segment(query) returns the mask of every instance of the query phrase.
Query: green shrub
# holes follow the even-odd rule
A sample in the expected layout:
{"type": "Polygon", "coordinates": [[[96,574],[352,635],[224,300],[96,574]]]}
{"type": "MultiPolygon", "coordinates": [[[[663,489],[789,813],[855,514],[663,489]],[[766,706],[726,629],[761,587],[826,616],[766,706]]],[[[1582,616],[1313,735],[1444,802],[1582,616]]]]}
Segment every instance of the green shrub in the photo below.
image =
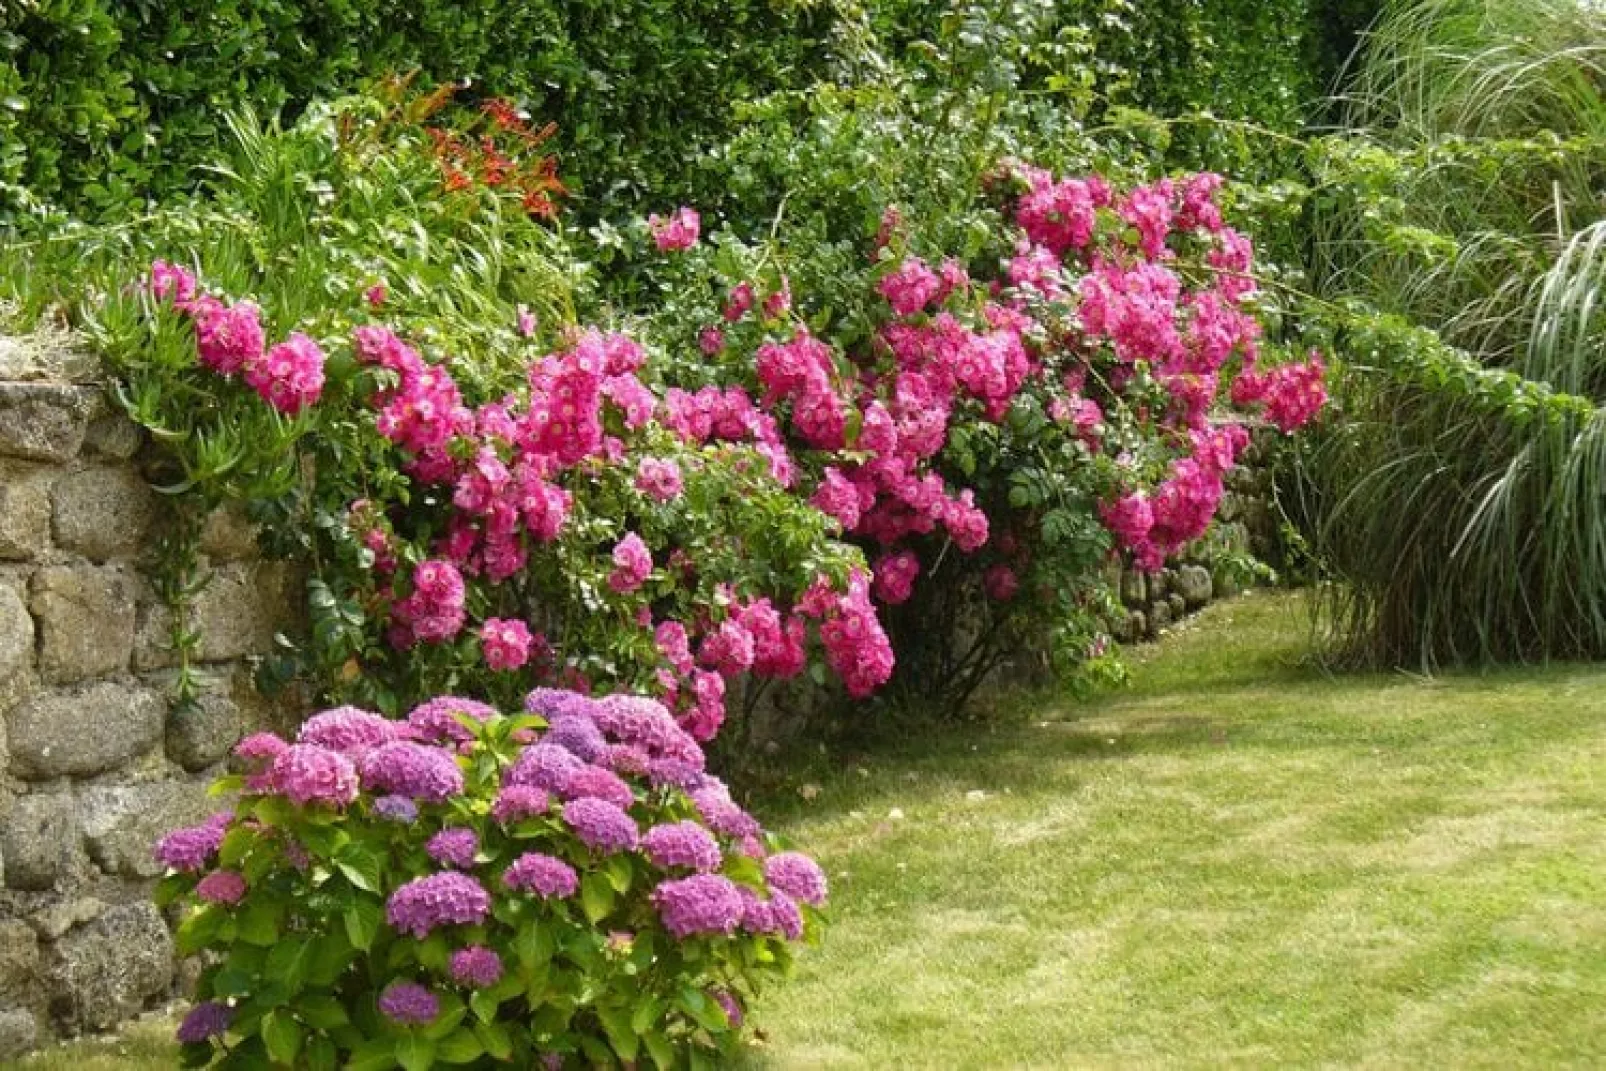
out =
{"type": "Polygon", "coordinates": [[[565,172],[594,202],[682,188],[685,162],[728,125],[731,102],[813,77],[829,18],[828,10],[767,0],[648,0],[603,6],[574,0],[378,3],[243,0],[198,4],[153,4],[128,0],[29,0],[0,10],[0,180],[20,182],[37,194],[103,209],[192,186],[196,167],[213,156],[226,137],[225,114],[245,107],[269,116],[284,108],[291,119],[310,103],[389,72],[421,69],[432,80],[470,79],[485,91],[513,98],[540,120],[560,123],[565,172]]]}

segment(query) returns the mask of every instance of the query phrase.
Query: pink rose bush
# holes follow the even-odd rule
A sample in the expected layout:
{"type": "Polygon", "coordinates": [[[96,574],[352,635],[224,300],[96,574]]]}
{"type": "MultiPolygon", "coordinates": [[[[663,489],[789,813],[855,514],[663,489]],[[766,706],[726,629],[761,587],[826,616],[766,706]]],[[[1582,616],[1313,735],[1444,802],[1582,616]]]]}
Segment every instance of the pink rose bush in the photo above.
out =
{"type": "MultiPolygon", "coordinates": [[[[655,320],[662,345],[690,353],[687,338],[717,326],[722,336],[709,406],[756,409],[746,433],[790,461],[777,472],[863,551],[871,571],[850,583],[838,609],[817,617],[827,659],[854,695],[868,694],[886,681],[879,653],[849,654],[858,637],[887,631],[896,659],[919,658],[932,621],[975,619],[973,634],[992,649],[936,659],[985,669],[1012,648],[1048,645],[1081,656],[1098,645],[1110,597],[1100,567],[1113,554],[1141,570],[1157,570],[1206,535],[1255,425],[1291,434],[1318,416],[1326,400],[1321,358],[1293,359],[1264,337],[1251,240],[1227,224],[1221,176],[1200,173],[1119,190],[1100,176],[1064,177],[1011,161],[989,178],[997,245],[966,263],[919,244],[924,232],[895,208],[884,214],[872,245],[872,262],[859,280],[835,281],[828,310],[837,321],[871,325],[832,335],[793,319],[748,315],[785,290],[784,309],[795,302],[789,283],[763,274],[767,251],[749,250],[752,278],[730,276],[733,242],[703,258],[702,291],[685,258],[664,266],[688,294],[655,320]]],[[[670,426],[690,442],[705,442],[721,424],[686,406],[670,426]]],[[[919,669],[910,675],[968,695],[969,684],[919,669]]]]}
{"type": "Polygon", "coordinates": [[[320,472],[366,457],[395,477],[324,502],[336,519],[318,559],[343,647],[317,655],[323,666],[377,669],[330,680],[330,693],[382,706],[463,680],[504,703],[532,684],[641,690],[662,701],[697,740],[713,738],[755,681],[792,679],[821,662],[853,699],[876,694],[910,658],[909,678],[962,697],[971,688],[920,663],[935,620],[985,646],[944,661],[982,675],[1008,650],[1048,646],[1075,660],[1098,645],[1110,600],[1103,567],[1111,557],[1155,571],[1207,534],[1254,425],[1290,434],[1318,416],[1326,400],[1321,357],[1292,359],[1264,334],[1251,240],[1228,224],[1220,176],[1195,174],[1119,190],[1099,176],[1066,177],[1009,162],[987,180],[994,243],[964,260],[921,245],[923,233],[898,210],[884,215],[862,272],[832,283],[831,308],[730,235],[699,243],[703,220],[690,208],[650,220],[646,272],[663,272],[665,301],[639,321],[638,337],[597,328],[563,327],[538,347],[534,322],[518,325],[532,339],[516,380],[461,379],[446,355],[425,351],[379,320],[389,307],[363,304],[348,338],[327,340],[334,362],[304,333],[267,347],[257,306],[212,295],[187,271],[158,261],[147,280],[149,300],[192,326],[197,368],[244,384],[278,413],[343,429],[339,454],[318,454],[320,472]],[[372,690],[375,680],[408,682],[401,697],[372,690]],[[341,376],[326,404],[326,366],[341,376]]]}
{"type": "Polygon", "coordinates": [[[662,1068],[728,1051],[740,1035],[755,986],[786,971],[794,944],[816,933],[828,880],[811,858],[778,847],[705,768],[704,752],[661,702],[630,694],[589,697],[572,691],[537,689],[517,716],[505,716],[473,700],[436,697],[395,722],[352,707],[328,711],[307,721],[293,742],[262,733],[243,741],[236,755],[245,772],[220,781],[219,790],[238,794],[234,810],[164,837],[154,852],[167,873],[156,895],[179,912],[178,945],[182,955],[206,954],[194,1005],[177,1030],[188,1065],[224,1058],[313,1067],[472,1064],[556,1067],[651,1061],[662,1068]]]}

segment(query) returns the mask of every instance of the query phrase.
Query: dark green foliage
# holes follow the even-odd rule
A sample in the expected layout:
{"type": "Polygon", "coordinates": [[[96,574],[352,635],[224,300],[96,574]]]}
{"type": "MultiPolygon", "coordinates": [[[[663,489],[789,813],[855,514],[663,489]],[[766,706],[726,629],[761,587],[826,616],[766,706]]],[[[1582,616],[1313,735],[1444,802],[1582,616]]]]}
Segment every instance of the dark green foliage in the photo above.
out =
{"type": "MultiPolygon", "coordinates": [[[[564,176],[579,191],[581,214],[595,219],[609,202],[694,200],[708,206],[722,190],[720,169],[691,164],[732,130],[739,105],[778,90],[808,88],[825,76],[852,85],[865,73],[854,47],[867,36],[880,42],[881,56],[918,65],[926,42],[963,29],[969,8],[936,0],[881,0],[863,5],[786,0],[634,0],[604,4],[565,0],[210,0],[204,4],[140,0],[13,0],[0,6],[0,219],[26,189],[37,197],[101,211],[194,185],[198,169],[225,141],[224,114],[247,106],[263,117],[282,109],[292,118],[309,102],[390,72],[420,69],[426,80],[470,79],[486,92],[516,99],[540,122],[558,122],[564,176]]],[[[1286,132],[1297,131],[1373,0],[1076,0],[1022,5],[1047,12],[1046,32],[1020,83],[1047,105],[1093,92],[1103,109],[1137,107],[1163,116],[1204,112],[1286,132]]],[[[1266,147],[1200,124],[1177,133],[1175,162],[1245,172],[1266,147]]]]}
{"type": "Polygon", "coordinates": [[[757,0],[656,0],[611,4],[539,0],[378,0],[225,0],[179,4],[129,0],[26,0],[0,9],[0,181],[21,183],[37,194],[102,207],[140,199],[191,183],[195,165],[214,154],[222,138],[225,111],[248,105],[259,114],[299,110],[309,101],[390,71],[420,68],[427,79],[469,79],[488,91],[516,98],[537,118],[561,124],[565,174],[589,197],[675,195],[684,161],[726,126],[732,102],[811,78],[818,65],[827,18],[798,5],[757,0]]]}

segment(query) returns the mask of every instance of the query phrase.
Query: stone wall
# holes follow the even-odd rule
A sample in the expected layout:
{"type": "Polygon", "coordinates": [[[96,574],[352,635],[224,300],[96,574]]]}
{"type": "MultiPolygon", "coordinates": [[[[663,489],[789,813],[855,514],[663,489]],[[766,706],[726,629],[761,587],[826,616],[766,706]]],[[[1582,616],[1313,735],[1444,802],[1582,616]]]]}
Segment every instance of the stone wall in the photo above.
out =
{"type": "Polygon", "coordinates": [[[195,606],[201,629],[203,698],[192,714],[171,714],[174,655],[166,648],[167,616],[143,567],[163,520],[163,505],[141,474],[142,433],[108,405],[93,368],[66,349],[0,337],[0,725],[0,1060],[52,1036],[107,1028],[173,993],[175,973],[168,927],[146,897],[157,868],[150,854],[154,839],[169,828],[201,819],[217,807],[203,792],[236,741],[247,729],[284,720],[251,687],[252,660],[293,617],[293,579],[282,566],[256,561],[254,535],[238,514],[220,513],[207,521],[202,550],[212,579],[195,606]]]}

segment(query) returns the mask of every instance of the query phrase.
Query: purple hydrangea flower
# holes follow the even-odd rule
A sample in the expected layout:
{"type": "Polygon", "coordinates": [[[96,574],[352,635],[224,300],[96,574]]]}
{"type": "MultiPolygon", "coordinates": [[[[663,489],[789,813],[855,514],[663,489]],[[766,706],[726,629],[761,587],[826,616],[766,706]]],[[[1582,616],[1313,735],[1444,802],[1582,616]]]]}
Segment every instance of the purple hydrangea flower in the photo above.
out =
{"type": "Polygon", "coordinates": [[[545,790],[528,785],[510,784],[501,789],[491,809],[491,816],[494,821],[503,825],[526,818],[544,815],[551,806],[551,798],[545,790]]]}
{"type": "Polygon", "coordinates": [[[822,906],[827,899],[828,887],[826,875],[816,862],[808,856],[797,852],[782,852],[769,857],[764,864],[765,879],[772,888],[810,905],[822,906]]]}
{"type": "Polygon", "coordinates": [[[717,870],[723,858],[715,838],[705,829],[691,820],[677,823],[657,825],[648,830],[642,839],[642,848],[653,863],[663,869],[681,867],[704,872],[717,870]]]}
{"type": "Polygon", "coordinates": [[[631,849],[636,846],[639,834],[635,821],[622,809],[607,801],[583,796],[564,805],[562,819],[574,830],[579,839],[589,847],[607,853],[631,849]]]}
{"type": "Polygon", "coordinates": [[[676,759],[701,769],[705,760],[701,748],[692,737],[681,728],[662,703],[645,697],[626,695],[611,695],[594,703],[593,721],[609,736],[621,743],[634,745],[647,751],[651,757],[676,759]]]}
{"type": "Polygon", "coordinates": [[[524,702],[525,711],[545,717],[550,722],[560,718],[571,717],[589,718],[595,701],[574,691],[546,688],[537,688],[528,693],[524,702]]]}
{"type": "Polygon", "coordinates": [[[407,716],[407,723],[422,740],[439,744],[464,744],[474,739],[473,731],[461,722],[459,714],[484,723],[497,714],[496,710],[487,704],[475,700],[451,696],[443,696],[428,701],[414,708],[407,716]]]}
{"type": "Polygon", "coordinates": [[[656,787],[674,787],[689,790],[698,784],[703,776],[702,771],[696,766],[671,758],[658,758],[649,760],[646,773],[651,783],[656,787]]]}
{"type": "Polygon", "coordinates": [[[550,719],[550,728],[543,738],[545,742],[562,747],[587,762],[598,762],[608,745],[601,731],[589,717],[566,714],[554,716],[550,719]]]}
{"type": "Polygon", "coordinates": [[[245,736],[235,746],[233,754],[246,761],[272,760],[289,747],[288,743],[273,733],[267,732],[260,732],[245,736]]]}
{"type": "Polygon", "coordinates": [[[496,984],[502,977],[504,970],[502,960],[494,950],[480,946],[471,946],[452,953],[449,962],[449,972],[454,981],[465,987],[479,989],[487,988],[496,984]]]}
{"type": "Polygon", "coordinates": [[[234,1011],[228,1005],[215,1001],[207,1001],[195,1005],[185,1016],[176,1031],[176,1041],[186,1045],[203,1043],[226,1032],[232,1022],[234,1011]]]}
{"type": "Polygon", "coordinates": [[[738,886],[725,876],[713,874],[697,874],[686,878],[662,882],[655,888],[651,898],[666,929],[678,939],[700,934],[732,934],[743,919],[745,903],[738,886]]]}
{"type": "Polygon", "coordinates": [[[350,706],[341,706],[314,715],[304,722],[297,736],[297,743],[314,745],[344,753],[360,753],[398,738],[398,725],[379,714],[350,706]]]}
{"type": "Polygon", "coordinates": [[[271,770],[272,784],[277,791],[297,804],[327,804],[340,807],[352,802],[358,794],[358,779],[353,762],[343,754],[312,744],[297,744],[289,747],[274,760],[271,770]]]}
{"type": "Polygon", "coordinates": [[[361,761],[362,782],[370,791],[385,792],[406,796],[416,801],[441,802],[461,792],[464,785],[463,773],[454,756],[443,748],[403,741],[386,744],[367,753],[361,761]]]}
{"type": "Polygon", "coordinates": [[[217,870],[203,877],[195,888],[196,895],[203,901],[230,905],[237,904],[244,896],[247,891],[247,882],[241,874],[230,870],[217,870]]]}
{"type": "Polygon", "coordinates": [[[654,760],[645,749],[632,744],[613,744],[607,746],[602,756],[597,763],[619,773],[638,775],[646,774],[652,763],[659,760],[654,760]]]}
{"type": "Polygon", "coordinates": [[[791,940],[799,940],[803,937],[804,925],[801,913],[796,903],[784,893],[774,892],[767,901],[743,886],[743,912],[741,924],[743,929],[755,935],[779,935],[791,940]]]}
{"type": "Polygon", "coordinates": [[[544,898],[566,898],[572,896],[578,888],[578,878],[576,872],[564,861],[542,853],[530,852],[519,856],[503,873],[502,881],[505,887],[511,890],[532,892],[544,898]]]}
{"type": "Polygon", "coordinates": [[[373,804],[373,810],[376,815],[387,820],[409,825],[417,820],[418,810],[416,803],[406,796],[388,795],[377,798],[373,804]]]}
{"type": "Polygon", "coordinates": [[[175,830],[162,837],[156,845],[153,853],[157,862],[169,869],[182,872],[196,872],[205,868],[219,849],[226,832],[226,822],[210,821],[199,826],[175,830]]]}
{"type": "Polygon", "coordinates": [[[522,784],[557,792],[570,772],[581,768],[584,764],[576,755],[561,747],[546,743],[536,743],[525,749],[505,775],[505,784],[522,784]]]}
{"type": "Polygon", "coordinates": [[[700,816],[708,827],[718,833],[738,839],[762,834],[762,828],[754,818],[733,802],[722,787],[708,786],[691,792],[690,797],[700,816]]]}
{"type": "Polygon", "coordinates": [[[565,775],[560,787],[560,795],[566,800],[593,798],[607,801],[625,811],[636,802],[631,787],[612,771],[595,766],[584,766],[565,775]]]}
{"type": "Polygon", "coordinates": [[[473,829],[457,827],[444,829],[435,834],[426,844],[426,852],[439,864],[468,870],[474,865],[475,857],[479,849],[479,838],[473,829]]]}
{"type": "Polygon", "coordinates": [[[473,925],[483,921],[490,909],[490,896],[474,878],[456,872],[443,872],[415,879],[396,889],[387,902],[387,920],[392,927],[423,940],[437,926],[455,924],[473,925]]]}
{"type": "Polygon", "coordinates": [[[384,990],[378,999],[378,1008],[390,1020],[403,1026],[426,1025],[436,1020],[440,1010],[439,999],[424,986],[414,982],[399,981],[393,983],[384,990]]]}
{"type": "Polygon", "coordinates": [[[706,994],[723,1008],[730,1026],[734,1030],[739,1030],[744,1022],[744,1014],[740,1004],[733,993],[724,989],[711,989],[706,994]]]}

